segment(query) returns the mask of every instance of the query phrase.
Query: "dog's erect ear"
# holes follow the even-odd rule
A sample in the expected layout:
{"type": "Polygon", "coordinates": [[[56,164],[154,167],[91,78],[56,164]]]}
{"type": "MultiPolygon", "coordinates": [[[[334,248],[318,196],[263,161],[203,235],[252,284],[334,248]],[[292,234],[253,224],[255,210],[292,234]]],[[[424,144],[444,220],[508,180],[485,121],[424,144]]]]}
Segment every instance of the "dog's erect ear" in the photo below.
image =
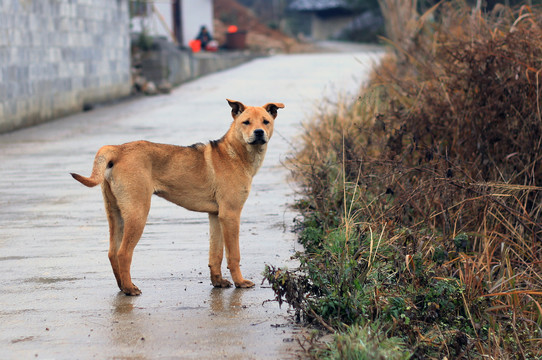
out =
{"type": "Polygon", "coordinates": [[[280,108],[284,108],[284,104],[280,103],[268,103],[262,107],[264,108],[264,109],[275,118],[277,117],[277,110],[280,108]]]}
{"type": "Polygon", "coordinates": [[[244,111],[246,107],[245,106],[245,105],[240,102],[228,99],[227,100],[232,109],[232,112],[231,112],[234,119],[244,111]]]}

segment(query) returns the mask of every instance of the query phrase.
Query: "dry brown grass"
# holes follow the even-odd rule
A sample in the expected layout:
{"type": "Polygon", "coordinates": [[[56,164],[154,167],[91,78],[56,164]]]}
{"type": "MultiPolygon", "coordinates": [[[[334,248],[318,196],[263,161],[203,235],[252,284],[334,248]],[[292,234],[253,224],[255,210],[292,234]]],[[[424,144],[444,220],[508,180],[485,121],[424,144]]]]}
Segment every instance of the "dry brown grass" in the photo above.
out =
{"type": "Polygon", "coordinates": [[[542,118],[542,11],[525,6],[515,11],[500,5],[490,14],[484,16],[459,2],[445,2],[421,15],[413,13],[416,1],[382,1],[389,16],[400,14],[401,18],[388,19],[394,50],[375,71],[369,85],[362,93],[358,102],[350,106],[343,104],[333,113],[321,114],[307,125],[302,148],[290,163],[307,196],[301,206],[305,214],[327,230],[340,226],[382,230],[407,263],[399,272],[404,285],[412,283],[413,257],[420,256],[424,265],[432,269],[434,278],[454,279],[464,288],[461,301],[475,335],[470,344],[479,354],[494,358],[535,358],[542,355],[539,345],[542,340],[542,118]],[[435,254],[444,254],[444,260],[435,265],[435,254]]]}

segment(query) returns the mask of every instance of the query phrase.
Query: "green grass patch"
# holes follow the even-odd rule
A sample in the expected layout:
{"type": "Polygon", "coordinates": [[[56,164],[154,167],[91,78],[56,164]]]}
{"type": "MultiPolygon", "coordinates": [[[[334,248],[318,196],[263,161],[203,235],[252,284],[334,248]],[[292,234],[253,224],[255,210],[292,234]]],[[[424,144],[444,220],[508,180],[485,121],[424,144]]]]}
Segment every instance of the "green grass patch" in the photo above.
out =
{"type": "Polygon", "coordinates": [[[296,312],[298,319],[335,334],[334,341],[312,356],[334,358],[400,358],[425,359],[538,359],[542,357],[542,215],[542,29],[542,10],[527,6],[511,9],[499,5],[485,15],[459,1],[443,2],[422,15],[407,6],[417,2],[397,1],[396,18],[387,21],[399,30],[388,39],[394,50],[379,64],[355,104],[339,103],[335,111],[318,114],[306,126],[302,147],[288,163],[305,196],[297,205],[304,218],[299,224],[299,239],[306,251],[297,255],[301,266],[291,271],[268,266],[265,275],[280,302],[286,301],[296,312]],[[383,355],[390,348],[394,355],[383,355]]]}

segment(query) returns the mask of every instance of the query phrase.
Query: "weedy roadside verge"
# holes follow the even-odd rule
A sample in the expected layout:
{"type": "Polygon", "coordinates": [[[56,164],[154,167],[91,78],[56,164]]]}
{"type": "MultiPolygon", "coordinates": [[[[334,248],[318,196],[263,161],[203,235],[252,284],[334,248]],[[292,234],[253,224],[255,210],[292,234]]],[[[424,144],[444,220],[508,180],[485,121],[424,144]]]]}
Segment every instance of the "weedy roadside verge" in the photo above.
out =
{"type": "Polygon", "coordinates": [[[280,301],[285,301],[297,311],[298,318],[335,334],[334,340],[314,357],[391,359],[452,358],[536,359],[541,357],[542,329],[542,110],[542,10],[525,6],[514,10],[498,5],[492,13],[483,15],[459,1],[444,2],[421,15],[411,11],[411,18],[401,19],[407,39],[388,39],[394,50],[380,63],[355,104],[340,104],[336,112],[318,114],[306,127],[302,145],[289,164],[304,193],[297,205],[303,216],[299,238],[306,250],[299,255],[300,269],[288,271],[269,266],[265,274],[280,301]]]}

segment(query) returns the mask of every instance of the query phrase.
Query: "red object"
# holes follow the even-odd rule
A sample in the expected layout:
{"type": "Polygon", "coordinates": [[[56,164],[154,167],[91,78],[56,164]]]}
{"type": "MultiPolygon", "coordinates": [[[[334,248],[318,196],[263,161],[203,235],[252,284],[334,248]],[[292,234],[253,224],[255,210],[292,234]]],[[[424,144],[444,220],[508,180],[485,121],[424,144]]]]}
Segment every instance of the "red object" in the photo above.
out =
{"type": "Polygon", "coordinates": [[[234,25],[230,25],[228,28],[228,33],[236,33],[238,31],[238,27],[234,25]]]}
{"type": "Polygon", "coordinates": [[[192,50],[192,52],[196,53],[200,51],[201,49],[201,41],[199,40],[191,40],[190,42],[189,40],[189,45],[192,50]]]}
{"type": "Polygon", "coordinates": [[[218,51],[218,44],[217,42],[213,40],[208,43],[205,49],[207,51],[215,52],[218,51]]]}

